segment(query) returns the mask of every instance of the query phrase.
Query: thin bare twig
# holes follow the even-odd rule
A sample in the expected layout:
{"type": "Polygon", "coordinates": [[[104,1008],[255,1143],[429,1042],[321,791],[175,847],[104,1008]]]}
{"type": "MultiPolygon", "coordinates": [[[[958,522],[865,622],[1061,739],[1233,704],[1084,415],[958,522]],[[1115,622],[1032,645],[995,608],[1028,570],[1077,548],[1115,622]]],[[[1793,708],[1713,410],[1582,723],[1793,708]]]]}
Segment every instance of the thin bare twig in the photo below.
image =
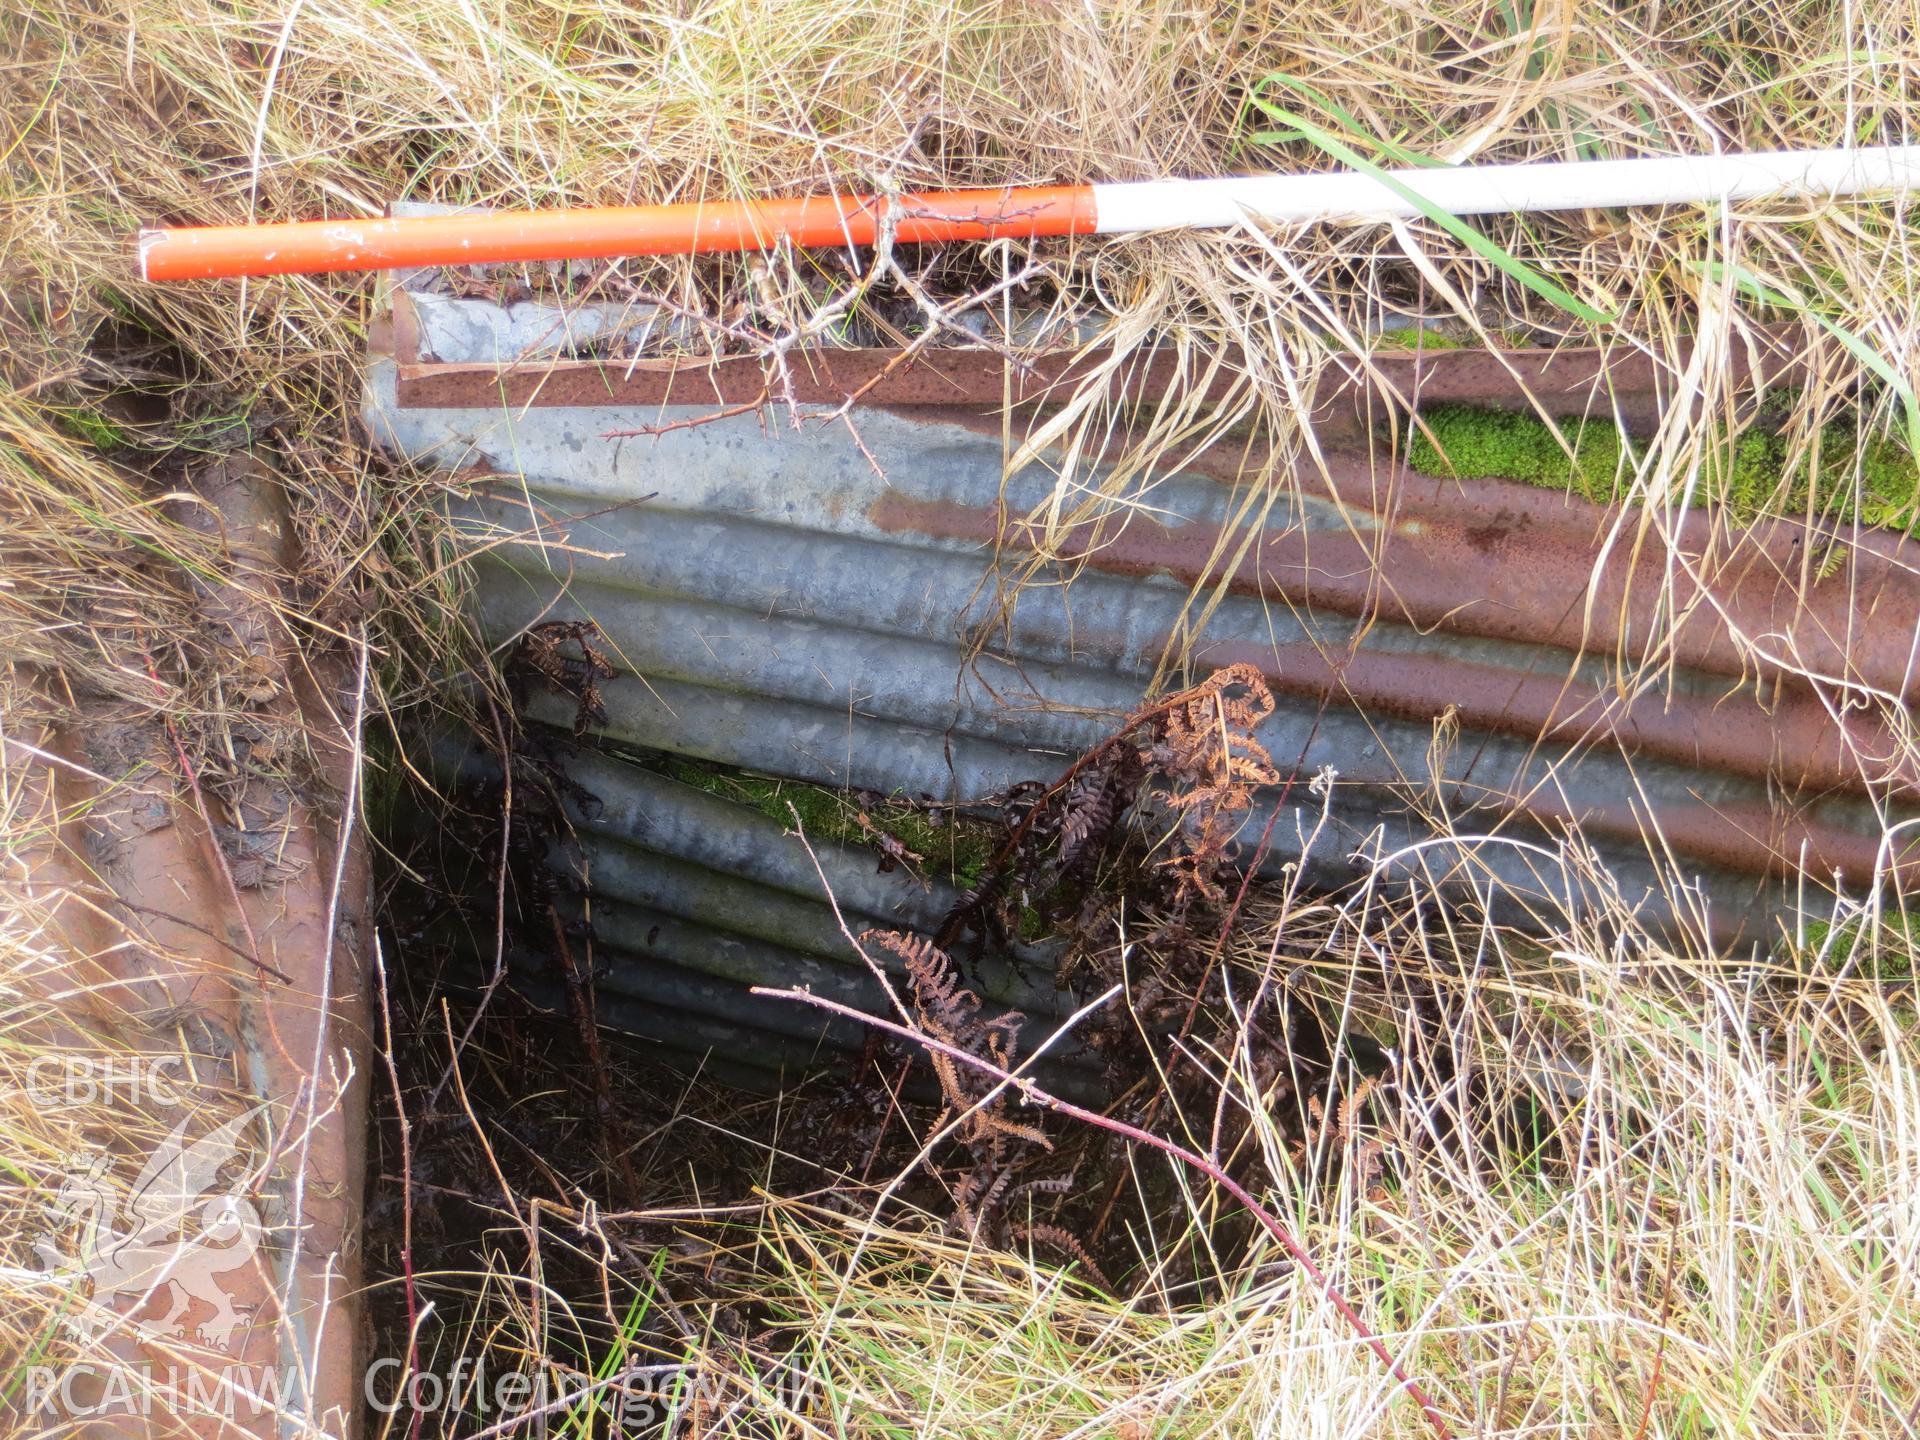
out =
{"type": "Polygon", "coordinates": [[[642,437],[656,437],[678,430],[692,428],[734,417],[759,411],[770,400],[770,392],[763,388],[761,394],[753,400],[692,417],[661,424],[604,431],[601,438],[609,440],[642,437]]]}
{"type": "MultiPolygon", "coordinates": [[[[413,1260],[413,1176],[410,1123],[407,1116],[403,1089],[397,1068],[387,973],[378,932],[373,936],[373,950],[384,1039],[381,1054],[394,1096],[401,1160],[401,1266],[408,1325],[407,1375],[416,1374],[418,1365],[418,1331],[420,1316],[413,1260]]],[[[417,1440],[425,1410],[416,1406],[409,1430],[410,1440],[417,1440]]]]}

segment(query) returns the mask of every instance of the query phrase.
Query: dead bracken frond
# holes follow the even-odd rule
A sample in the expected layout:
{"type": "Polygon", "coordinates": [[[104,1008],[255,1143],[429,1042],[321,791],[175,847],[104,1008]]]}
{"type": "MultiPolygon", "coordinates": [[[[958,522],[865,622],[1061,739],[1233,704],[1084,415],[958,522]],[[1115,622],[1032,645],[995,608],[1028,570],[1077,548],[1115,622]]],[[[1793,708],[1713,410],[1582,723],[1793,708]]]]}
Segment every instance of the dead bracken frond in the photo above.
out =
{"type": "MultiPolygon", "coordinates": [[[[1005,1070],[1012,1069],[1022,1016],[1011,1012],[982,1020],[979,996],[964,987],[949,955],[925,939],[892,931],[869,931],[861,938],[875,941],[899,957],[905,963],[919,1023],[927,1034],[1005,1070]]],[[[1039,1128],[1010,1118],[1007,1092],[987,1099],[994,1086],[977,1071],[958,1068],[948,1056],[928,1051],[947,1105],[962,1121],[962,1138],[997,1165],[1003,1162],[1006,1141],[1021,1141],[1047,1150],[1051,1145],[1039,1128]]]]}
{"type": "Polygon", "coordinates": [[[596,623],[578,619],[543,621],[523,632],[504,669],[510,685],[516,688],[516,701],[523,706],[526,682],[535,679],[577,703],[572,732],[576,738],[583,735],[591,724],[606,722],[607,712],[599,682],[618,673],[609,658],[592,643],[599,632],[596,623]],[[581,653],[577,656],[563,655],[560,646],[571,642],[581,653]]]}
{"type": "Polygon", "coordinates": [[[1208,680],[1167,702],[1159,723],[1160,733],[1148,753],[1148,765],[1159,770],[1175,788],[1168,805],[1186,819],[1175,856],[1168,862],[1182,882],[1212,899],[1220,898],[1211,877],[1225,861],[1228,848],[1252,802],[1254,787],[1277,784],[1282,778],[1266,748],[1254,737],[1254,729],[1273,713],[1275,703],[1265,679],[1253,665],[1239,664],[1216,671],[1208,680]]]}
{"type": "MultiPolygon", "coordinates": [[[[1026,786],[1007,799],[1005,843],[933,939],[889,930],[866,934],[904,962],[918,1026],[928,1036],[1005,1071],[1012,1068],[1019,1016],[982,1017],[979,997],[964,985],[946,945],[954,935],[971,932],[977,955],[1027,930],[1032,915],[1043,929],[1064,928],[1070,948],[1059,972],[1064,985],[1085,967],[1103,984],[1123,983],[1136,1019],[1117,1013],[1090,1021],[1089,1038],[1104,1051],[1116,1091],[1127,1088],[1126,1071],[1143,1060],[1190,1086],[1197,1075],[1157,1037],[1165,1024],[1184,1013],[1178,1039],[1215,1036],[1224,975],[1220,951],[1232,926],[1219,877],[1234,860],[1233,842],[1257,787],[1282,779],[1255,730],[1275,709],[1270,687],[1256,667],[1237,664],[1137,711],[1050,785],[1026,786]],[[1164,859],[1148,860],[1148,841],[1128,821],[1152,783],[1164,791],[1159,813],[1172,822],[1164,859]],[[1130,947],[1114,928],[1130,906],[1140,909],[1148,938],[1130,947]],[[1142,1045],[1142,1019],[1156,1038],[1142,1045]]],[[[1003,1242],[1023,1236],[1084,1261],[1091,1276],[1103,1274],[1081,1241],[1057,1220],[1015,1219],[1010,1200],[1049,1193],[1051,1181],[1013,1183],[1025,1149],[1052,1147],[1038,1127],[1011,1118],[1008,1093],[993,1094],[991,1081],[932,1048],[927,1056],[973,1160],[953,1189],[956,1221],[966,1232],[1003,1242]]]]}
{"type": "Polygon", "coordinates": [[[1254,731],[1275,709],[1266,678],[1252,665],[1235,664],[1186,689],[1140,708],[1050,785],[1023,786],[1008,795],[1004,812],[1009,838],[943,923],[936,938],[945,947],[971,932],[978,945],[1004,941],[1022,925],[1022,907],[1034,907],[1048,928],[1074,917],[1083,931],[1110,917],[1097,878],[1100,863],[1125,836],[1121,823],[1156,785],[1175,824],[1163,841],[1169,853],[1159,864],[1175,880],[1167,908],[1182,916],[1194,902],[1216,903],[1222,898],[1215,877],[1228,863],[1256,787],[1279,783],[1283,777],[1254,731]]]}

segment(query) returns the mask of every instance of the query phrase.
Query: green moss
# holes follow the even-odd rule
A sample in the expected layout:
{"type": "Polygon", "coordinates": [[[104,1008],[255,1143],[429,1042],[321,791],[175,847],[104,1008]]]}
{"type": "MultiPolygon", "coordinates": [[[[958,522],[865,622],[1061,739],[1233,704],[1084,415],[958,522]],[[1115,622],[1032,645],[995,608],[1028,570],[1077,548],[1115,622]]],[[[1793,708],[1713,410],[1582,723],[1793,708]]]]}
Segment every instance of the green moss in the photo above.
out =
{"type": "Polygon", "coordinates": [[[1441,351],[1468,348],[1469,343],[1442,332],[1417,328],[1407,328],[1381,332],[1373,341],[1377,349],[1396,351],[1441,351]]]}
{"type": "Polygon", "coordinates": [[[1877,946],[1869,949],[1860,948],[1861,920],[1855,919],[1844,923],[1836,937],[1832,922],[1821,920],[1809,921],[1805,927],[1805,955],[1816,956],[1825,950],[1829,964],[1835,968],[1842,966],[1860,950],[1856,963],[1857,972],[1870,978],[1885,981],[1904,981],[1912,978],[1915,956],[1920,953],[1920,912],[1901,911],[1885,918],[1877,936],[1877,946]]]}
{"type": "Polygon", "coordinates": [[[1486,411],[1460,406],[1442,406],[1423,413],[1426,429],[1411,432],[1407,463],[1422,473],[1468,479],[1503,478],[1550,488],[1573,489],[1585,497],[1602,503],[1611,498],[1620,464],[1622,439],[1617,426],[1605,421],[1564,422],[1556,433],[1543,419],[1529,412],[1486,411]]]}
{"type": "Polygon", "coordinates": [[[1790,461],[1788,444],[1779,434],[1751,429],[1734,441],[1724,479],[1712,463],[1706,468],[1706,501],[1727,506],[1736,520],[1746,522],[1768,513],[1820,516],[1832,521],[1913,530],[1920,515],[1920,466],[1904,447],[1879,437],[1862,438],[1848,422],[1835,421],[1822,428],[1815,443],[1790,461]]]}
{"type": "Polygon", "coordinates": [[[1920,519],[1920,460],[1901,446],[1886,440],[1869,440],[1861,460],[1861,520],[1867,524],[1912,530],[1920,519]]]}
{"type": "MultiPolygon", "coordinates": [[[[1817,443],[1790,462],[1787,441],[1770,429],[1752,427],[1712,451],[1703,469],[1700,504],[1724,507],[1737,523],[1748,523],[1766,514],[1816,515],[1826,519],[1915,531],[1920,528],[1920,464],[1902,445],[1880,438],[1860,436],[1852,424],[1835,420],[1820,431],[1817,443]]],[[[1613,500],[1626,442],[1615,424],[1606,421],[1562,422],[1558,434],[1537,414],[1441,406],[1423,414],[1428,432],[1413,431],[1407,445],[1407,463],[1421,473],[1470,479],[1497,478],[1573,492],[1600,504],[1613,500]]]]}
{"type": "Polygon", "coordinates": [[[1019,913],[1018,931],[1020,940],[1034,945],[1047,938],[1051,930],[1051,926],[1039,908],[1030,904],[1022,906],[1019,913]]]}
{"type": "MultiPolygon", "coordinates": [[[[875,839],[858,820],[863,808],[850,794],[825,787],[710,766],[677,758],[665,761],[664,770],[676,780],[725,799],[751,807],[785,827],[792,827],[795,812],[809,837],[871,847],[875,839]]],[[[863,807],[873,828],[895,837],[907,850],[923,857],[922,872],[965,888],[977,881],[1000,843],[996,826],[946,810],[943,823],[935,825],[925,809],[902,803],[883,802],[863,807]]]]}
{"type": "Polygon", "coordinates": [[[1782,477],[1782,453],[1777,435],[1753,428],[1736,437],[1730,446],[1718,446],[1711,450],[1703,467],[1702,503],[1724,506],[1739,523],[1757,518],[1770,501],[1782,477]]]}

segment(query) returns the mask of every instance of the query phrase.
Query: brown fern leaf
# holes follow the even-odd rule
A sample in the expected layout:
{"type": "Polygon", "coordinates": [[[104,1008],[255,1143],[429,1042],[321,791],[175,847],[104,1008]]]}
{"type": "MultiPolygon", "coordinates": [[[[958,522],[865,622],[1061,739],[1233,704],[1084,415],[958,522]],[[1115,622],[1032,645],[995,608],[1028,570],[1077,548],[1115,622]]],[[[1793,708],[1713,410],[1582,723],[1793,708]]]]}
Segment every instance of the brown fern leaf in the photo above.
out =
{"type": "Polygon", "coordinates": [[[990,1057],[1005,1068],[1010,1068],[1017,1042],[1025,1017],[1017,1011],[1007,1011],[979,1025],[979,1034],[985,1040],[990,1057]]]}
{"type": "MultiPolygon", "coordinates": [[[[932,941],[899,932],[870,930],[860,937],[880,944],[905,962],[920,1023],[932,1038],[1007,1072],[1012,1070],[1022,1016],[1013,1011],[982,1021],[978,996],[961,985],[951,958],[932,941]]],[[[951,1055],[931,1046],[925,1050],[948,1106],[966,1115],[960,1137],[972,1146],[991,1145],[993,1162],[998,1166],[1005,1139],[1014,1138],[1051,1150],[1051,1143],[1039,1128],[1007,1118],[1008,1095],[1003,1092],[986,1105],[980,1104],[997,1082],[980,1070],[959,1066],[951,1055]]]]}
{"type": "Polygon", "coordinates": [[[1114,766],[1103,763],[1083,771],[1075,780],[1067,795],[1060,830],[1059,864],[1062,871],[1073,871],[1105,839],[1112,827],[1116,812],[1113,792],[1114,766]]]}
{"type": "Polygon", "coordinates": [[[1049,1152],[1053,1149],[1052,1142],[1039,1127],[1007,1119],[1004,1113],[1005,1102],[1003,1097],[996,1100],[992,1106],[977,1113],[985,1128],[996,1135],[1020,1139],[1049,1152]]]}
{"type": "Polygon", "coordinates": [[[577,707],[572,729],[576,737],[583,735],[590,723],[604,723],[608,717],[599,683],[617,672],[604,653],[592,643],[599,633],[596,622],[585,620],[553,620],[535,624],[522,634],[506,669],[514,679],[516,691],[524,692],[523,678],[533,675],[555,690],[575,700],[577,707]],[[559,647],[570,641],[582,652],[576,657],[562,654],[559,647]]]}
{"type": "Polygon", "coordinates": [[[1009,1169],[1002,1169],[987,1190],[982,1203],[983,1210],[990,1211],[998,1206],[1007,1192],[1013,1178],[1013,1171],[1009,1169]]]}
{"type": "Polygon", "coordinates": [[[1079,1263],[1087,1277],[1108,1294],[1116,1294],[1115,1288],[1076,1235],[1062,1226],[1044,1223],[1017,1223],[1010,1228],[1015,1236],[1029,1242],[1037,1241],[1050,1246],[1068,1255],[1079,1263]]]}
{"type": "Polygon", "coordinates": [[[1343,1099],[1337,1111],[1336,1135],[1343,1144],[1354,1135],[1359,1112],[1376,1086],[1378,1077],[1368,1075],[1358,1083],[1350,1095],[1343,1099]]]}
{"type": "Polygon", "coordinates": [[[943,918],[937,932],[942,942],[950,944],[970,930],[977,937],[976,958],[990,936],[1004,942],[1006,923],[1002,910],[1011,876],[1009,869],[999,868],[985,873],[976,884],[969,888],[943,918]]]}
{"type": "MultiPolygon", "coordinates": [[[[962,1176],[953,1191],[954,1214],[948,1226],[950,1232],[970,1237],[978,1236],[986,1220],[987,1204],[975,1202],[986,1181],[987,1172],[984,1167],[976,1166],[962,1176]]],[[[940,1123],[946,1123],[944,1114],[940,1123]]]]}
{"type": "Polygon", "coordinates": [[[1075,1183],[1075,1174],[1070,1172],[1064,1176],[1047,1177],[1025,1182],[1009,1190],[1004,1198],[1010,1207],[1034,1195],[1046,1195],[1057,1196],[1070,1193],[1075,1183]]]}
{"type": "Polygon", "coordinates": [[[981,1003],[974,993],[962,987],[950,957],[930,940],[894,931],[869,930],[860,939],[875,941],[899,957],[905,964],[921,1021],[937,1038],[961,1048],[968,1048],[979,1029],[976,1017],[981,1003]]]}
{"type": "Polygon", "coordinates": [[[934,1070],[944,1098],[949,1108],[967,1109],[971,1103],[963,1090],[954,1062],[950,1056],[938,1050],[928,1050],[927,1057],[934,1070]]]}
{"type": "Polygon", "coordinates": [[[1225,667],[1211,675],[1203,688],[1212,692],[1230,727],[1244,732],[1249,731],[1271,716],[1275,708],[1275,700],[1264,675],[1253,665],[1242,662],[1225,667]],[[1237,699],[1225,693],[1236,687],[1246,692],[1246,699],[1237,699]]]}
{"type": "Polygon", "coordinates": [[[1274,712],[1275,701],[1263,675],[1252,665],[1236,664],[1215,672],[1209,679],[1167,702],[1167,714],[1150,757],[1176,788],[1167,801],[1170,809],[1186,817],[1167,865],[1176,876],[1181,897],[1218,902],[1223,895],[1214,878],[1226,861],[1241,818],[1251,807],[1254,787],[1280,783],[1281,775],[1271,756],[1252,731],[1274,712]]]}
{"type": "Polygon", "coordinates": [[[1249,738],[1242,738],[1239,742],[1243,748],[1241,753],[1228,753],[1225,757],[1226,772],[1235,780],[1257,785],[1279,784],[1281,776],[1270,755],[1259,743],[1249,738]]]}

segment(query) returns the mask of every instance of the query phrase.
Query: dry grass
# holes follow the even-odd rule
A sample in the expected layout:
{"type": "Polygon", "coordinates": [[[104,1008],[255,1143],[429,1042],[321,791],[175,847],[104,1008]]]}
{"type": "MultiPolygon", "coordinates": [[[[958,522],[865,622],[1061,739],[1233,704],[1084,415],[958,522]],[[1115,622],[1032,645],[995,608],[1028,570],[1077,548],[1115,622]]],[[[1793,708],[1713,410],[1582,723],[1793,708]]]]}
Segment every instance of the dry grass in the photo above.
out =
{"type": "MultiPolygon", "coordinates": [[[[161,288],[131,277],[127,239],[139,224],[376,213],[392,199],[541,206],[867,186],[1067,181],[1331,164],[1321,148],[1248,105],[1259,92],[1381,163],[1486,161],[1897,141],[1906,133],[1916,64],[1911,0],[1761,11],[1724,0],[1655,5],[1280,3],[1198,9],[1161,0],[1093,8],[951,3],[627,5],[306,4],[286,13],[208,3],[136,3],[115,12],[38,0],[10,14],[0,307],[15,383],[58,394],[94,434],[125,429],[105,397],[142,379],[89,347],[104,325],[141,338],[185,385],[185,415],[259,429],[269,419],[344,455],[372,282],[357,276],[161,288]]],[[[1329,360],[1365,351],[1382,325],[1440,321],[1453,333],[1640,346],[1671,363],[1676,414],[1746,423],[1753,400],[1731,394],[1729,357],[1761,318],[1795,327],[1816,368],[1792,406],[1791,436],[1809,442],[1823,421],[1864,402],[1868,422],[1919,441],[1920,298],[1904,213],[1873,202],[1485,221],[1506,251],[1617,324],[1575,319],[1426,223],[1043,245],[1031,301],[1100,315],[1124,365],[1139,346],[1174,339],[1197,377],[1223,361],[1244,374],[1233,395],[1203,408],[1189,389],[1150,414],[1119,414],[1093,385],[1040,437],[1075,434],[1057,500],[1039,513],[1043,563],[1080,521],[1118,524],[1150,494],[1161,456],[1257,430],[1274,448],[1238,517],[1250,524],[1315,451],[1295,421],[1329,360]]],[[[618,277],[717,319],[745,317],[770,336],[798,326],[852,283],[834,255],[777,255],[769,261],[629,262],[618,277]]],[[[1628,478],[1637,493],[1674,502],[1698,493],[1707,453],[1729,426],[1675,422],[1628,478]]],[[[958,247],[926,261],[934,281],[964,286],[1015,265],[1003,251],[958,247]]],[[[1659,535],[1665,507],[1652,506],[1633,523],[1659,535]]]]}
{"type": "MultiPolygon", "coordinates": [[[[1919,1024],[1908,987],[1862,973],[1910,965],[1911,947],[1872,953],[1859,915],[1746,966],[1669,948],[1569,849],[1562,857],[1605,901],[1582,918],[1563,916],[1550,945],[1465,919],[1413,962],[1403,927],[1415,893],[1377,894],[1337,910],[1306,902],[1250,928],[1239,957],[1243,1001],[1268,984],[1268,1005],[1314,1005],[1393,1047],[1386,1074],[1352,1105],[1358,1073],[1341,1070],[1323,1096],[1332,1123],[1302,1149],[1294,1105],[1257,1086],[1260,1046],[1226,1044],[1212,1056],[1230,1107],[1251,1122],[1228,1158],[1240,1180],[1286,1221],[1462,1435],[1842,1436],[1911,1434],[1920,1379],[1919,1024]],[[1416,994],[1436,1018],[1408,1025],[1416,994]]],[[[697,1435],[1424,1436],[1432,1430],[1369,1352],[1272,1246],[1222,1247],[1233,1205],[1192,1172],[1178,1172],[1170,1208],[1162,1157],[1141,1151],[1132,1160],[1149,1219],[1119,1299],[1059,1268],[1059,1255],[983,1250],[927,1214],[844,1184],[828,1204],[764,1194],[710,1210],[552,1217],[542,1223],[544,1268],[512,1269],[527,1229],[504,1211],[486,1274],[441,1277],[432,1292],[466,1320],[427,1326],[438,1374],[463,1354],[568,1398],[566,1434],[671,1410],[697,1435]],[[568,1264],[615,1249],[625,1257],[585,1289],[562,1281],[568,1264]]],[[[758,1125],[726,1137],[741,1168],[807,1165],[758,1125]]],[[[675,1115],[662,1128],[705,1129],[698,1115],[675,1115]]]]}
{"type": "MultiPolygon", "coordinates": [[[[1290,1166],[1277,1139],[1270,1144],[1261,1192],[1298,1223],[1310,1246],[1465,1434],[1894,1435],[1910,1425],[1920,1349],[1910,1278],[1915,1242],[1914,1021],[1868,993],[1821,985],[1801,994],[1769,1041],[1752,1034],[1753,1000],[1714,975],[1674,973],[1672,992],[1623,976],[1612,955],[1559,951],[1550,978],[1495,967],[1481,986],[1598,1043],[1580,1056],[1581,1102],[1544,1098],[1539,1153],[1468,1130],[1410,1066],[1318,1175],[1290,1166]],[[1384,1143],[1389,1184],[1363,1195],[1341,1177],[1356,1172],[1355,1147],[1384,1143]]],[[[870,1235],[831,1217],[778,1212],[757,1239],[773,1253],[772,1301],[819,1382],[824,1413],[853,1411],[879,1432],[992,1435],[1016,1415],[1027,1434],[1426,1434],[1421,1418],[1321,1303],[1280,1269],[1243,1266],[1217,1278],[1223,1298],[1169,1308],[1105,1301],[1041,1266],[933,1249],[919,1233],[870,1235]]],[[[1513,1057],[1480,998],[1455,995],[1463,1025],[1452,1043],[1459,1059],[1504,1073],[1513,1057]]]]}
{"type": "MultiPolygon", "coordinates": [[[[1263,77],[1286,77],[1267,93],[1383,163],[1421,156],[1450,163],[1889,141],[1904,137],[1915,67],[1910,4],[1806,5],[1766,15],[1720,0],[1654,6],[1266,4],[1205,9],[1159,2],[1045,12],[1023,4],[701,5],[673,14],[643,7],[320,3],[286,14],[202,3],[134,5],[119,13],[34,2],[10,21],[7,292],[15,359],[35,382],[86,370],[85,341],[104,320],[133,313],[239,395],[330,412],[350,393],[337,372],[357,354],[369,282],[359,277],[167,288],[138,285],[127,272],[127,239],[138,224],[378,212],[391,198],[540,206],[857,186],[885,177],[910,186],[1111,179],[1330,162],[1310,143],[1252,144],[1274,125],[1246,104],[1263,77]]],[[[1465,324],[1579,337],[1583,329],[1428,227],[1321,227],[1273,246],[1252,235],[1049,247],[1063,290],[1114,312],[1123,339],[1174,331],[1200,346],[1250,345],[1255,379],[1271,397],[1321,332],[1360,334],[1393,315],[1447,315],[1465,324]]],[[[1660,352],[1686,331],[1740,323],[1738,274],[1806,305],[1809,340],[1843,326],[1912,386],[1915,296],[1904,226],[1880,204],[1760,207],[1726,219],[1687,213],[1488,222],[1493,237],[1660,352]]],[[[692,267],[669,259],[629,269],[642,286],[710,303],[742,261],[692,267]]],[[[800,314],[836,273],[814,257],[778,257],[773,278],[800,314]]],[[[1816,386],[1806,405],[1820,411],[1839,397],[1816,386]]]]}
{"type": "MultiPolygon", "coordinates": [[[[295,491],[315,637],[372,618],[382,647],[385,701],[405,706],[461,662],[460,574],[435,519],[435,481],[389,470],[362,449],[353,417],[372,286],[360,277],[157,288],[133,277],[127,242],[138,224],[374,213],[392,198],[537,205],[865,186],[1111,179],[1329,163],[1308,141],[1256,146],[1246,99],[1263,76],[1290,78],[1268,95],[1386,164],[1906,141],[1920,62],[1913,0],[1624,4],[1260,0],[1260,4],[710,3],[657,8],[595,0],[326,0],[275,9],[200,0],[23,0],[0,16],[0,533],[0,644],[14,677],[57,669],[131,703],[197,716],[205,707],[124,672],[128,642],[177,638],[180,595],[209,552],[154,499],[184,459],[237,444],[267,457],[295,491]]],[[[1908,990],[1877,978],[1906,944],[1896,896],[1875,894],[1864,913],[1752,965],[1669,949],[1621,910],[1604,926],[1549,915],[1547,946],[1489,932],[1410,948],[1405,898],[1330,926],[1322,986],[1391,1022],[1395,957],[1416,954],[1454,1021],[1439,1054],[1408,1050],[1351,1144],[1384,1145],[1388,1184],[1359,1194],[1329,1158],[1302,1169],[1271,1135],[1261,1171],[1273,1199],[1468,1432],[1636,1436],[1914,1434],[1920,1379],[1920,1049],[1908,990]],[[1481,1077],[1472,1108],[1428,1082],[1443,1072],[1481,1077]],[[1538,1117],[1537,1134],[1478,1122],[1520,1104],[1538,1117]],[[1579,1084],[1539,1076],[1539,1047],[1536,1037],[1579,1084]]],[[[1659,543],[1722,436],[1751,416],[1726,363],[1756,323],[1787,322],[1816,363],[1791,405],[1790,438],[1861,405],[1869,423],[1911,440],[1920,355],[1920,271],[1905,210],[1854,203],[1486,222],[1501,246],[1617,322],[1578,321],[1426,224],[1045,245],[1033,302],[1098,312],[1125,357],[1170,337],[1199,374],[1231,357],[1244,383],[1212,408],[1191,387],[1156,415],[1124,415],[1090,388],[1056,422],[1076,444],[1045,534],[1146,501],[1166,450],[1260,434],[1312,479],[1313,441],[1294,420],[1320,374],[1390,324],[1440,322],[1449,333],[1642,346],[1671,365],[1676,417],[1627,478],[1645,504],[1620,523],[1659,543]],[[1074,488],[1103,457],[1102,494],[1074,488]]],[[[938,1248],[918,1229],[884,1231],[789,1205],[772,1207],[741,1246],[778,1331],[831,1402],[792,1433],[933,1434],[1415,1434],[1419,1420],[1284,1273],[1247,1264],[1170,1312],[1095,1298],[1045,1265],[938,1248]]],[[[740,261],[629,264],[621,277],[714,316],[737,300],[769,334],[797,323],[850,282],[829,257],[776,255],[758,286],[740,261]]],[[[10,1102],[0,1114],[11,1202],[37,1204],[73,1138],[10,1102]]],[[[20,904],[0,937],[7,1034],[19,1036],[52,957],[20,904]]],[[[47,1310],[14,1304],[22,1261],[8,1255],[0,1354],[40,1354],[47,1310]]],[[[937,283],[977,283],[1022,257],[959,250],[926,260],[937,283]]],[[[9,801],[0,843],[12,863],[44,832],[45,815],[9,801]]],[[[714,1331],[688,1341],[736,1378],[753,1344],[714,1331]]],[[[703,1418],[724,1431],[780,1423],[764,1397],[703,1418]]],[[[1841,681],[1832,702],[1876,704],[1912,742],[1905,703],[1841,681]]],[[[525,1334],[483,1342],[537,1356],[554,1311],[533,1303],[525,1334]]],[[[1242,519],[1257,520],[1280,487],[1246,487],[1242,519]]]]}

